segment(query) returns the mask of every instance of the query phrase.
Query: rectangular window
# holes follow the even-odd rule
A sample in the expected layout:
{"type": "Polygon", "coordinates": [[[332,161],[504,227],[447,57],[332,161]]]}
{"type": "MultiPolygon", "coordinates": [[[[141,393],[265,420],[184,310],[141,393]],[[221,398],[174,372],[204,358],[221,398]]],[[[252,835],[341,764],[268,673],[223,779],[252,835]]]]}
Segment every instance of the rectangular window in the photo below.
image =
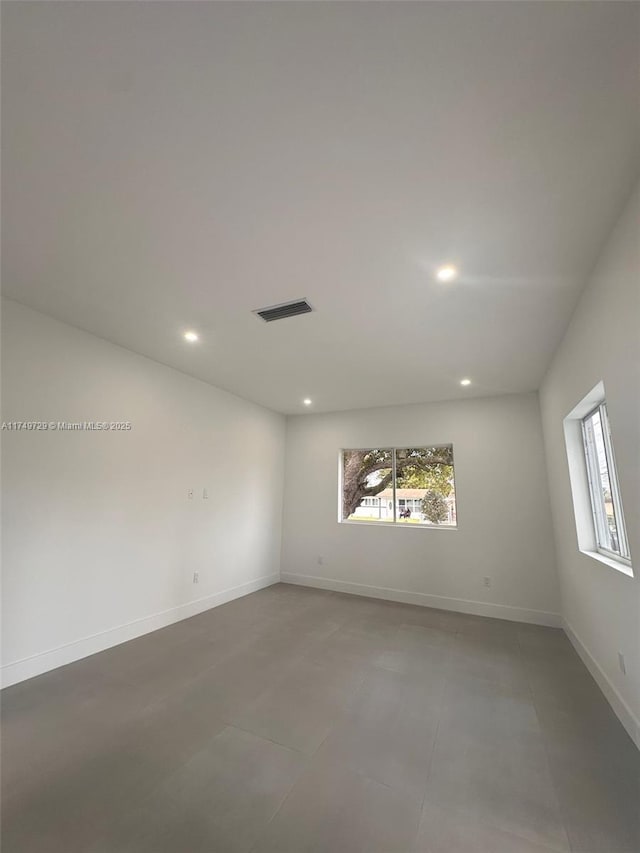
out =
{"type": "Polygon", "coordinates": [[[451,445],[412,448],[362,449],[346,449],[342,451],[341,476],[341,520],[351,522],[370,522],[432,527],[456,527],[456,515],[453,449],[451,445]]]}
{"type": "Polygon", "coordinates": [[[607,411],[606,404],[603,402],[582,419],[582,426],[586,464],[597,547],[599,552],[619,560],[630,562],[630,552],[626,533],[607,411]]]}

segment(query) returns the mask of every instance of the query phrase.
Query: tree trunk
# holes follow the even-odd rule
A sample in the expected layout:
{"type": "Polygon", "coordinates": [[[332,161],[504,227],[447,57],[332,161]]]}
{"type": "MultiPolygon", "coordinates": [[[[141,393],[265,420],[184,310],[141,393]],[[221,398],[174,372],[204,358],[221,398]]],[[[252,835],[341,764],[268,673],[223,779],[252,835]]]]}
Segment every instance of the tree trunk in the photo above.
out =
{"type": "Polygon", "coordinates": [[[345,455],[343,479],[343,519],[346,520],[358,507],[364,494],[363,489],[366,485],[365,483],[359,484],[359,477],[363,464],[365,453],[358,451],[352,451],[347,459],[345,455]]]}

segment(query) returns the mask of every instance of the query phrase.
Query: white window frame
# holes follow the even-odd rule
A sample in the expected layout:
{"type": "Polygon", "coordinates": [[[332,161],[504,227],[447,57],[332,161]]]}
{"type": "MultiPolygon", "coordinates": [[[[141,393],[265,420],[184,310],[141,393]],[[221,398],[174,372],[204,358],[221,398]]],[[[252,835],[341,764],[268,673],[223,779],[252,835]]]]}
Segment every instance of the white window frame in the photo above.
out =
{"type": "MultiPolygon", "coordinates": [[[[576,531],[578,551],[583,555],[627,576],[633,578],[633,556],[630,552],[628,537],[624,534],[629,558],[623,557],[616,552],[600,548],[596,531],[597,525],[594,513],[589,476],[589,464],[585,449],[583,421],[601,405],[607,403],[604,385],[601,380],[571,411],[564,419],[563,424],[576,531]]],[[[611,438],[611,428],[606,440],[610,449],[610,458],[614,460],[616,498],[618,509],[618,516],[624,525],[620,487],[611,438]]],[[[613,495],[614,483],[610,481],[613,495]]]]}
{"type": "Polygon", "coordinates": [[[597,552],[607,557],[624,563],[631,567],[630,553],[624,518],[623,509],[607,410],[604,400],[581,419],[585,459],[597,552]],[[595,443],[591,440],[588,423],[599,413],[613,509],[619,548],[619,552],[606,547],[603,543],[608,525],[602,493],[600,469],[595,443]]]}

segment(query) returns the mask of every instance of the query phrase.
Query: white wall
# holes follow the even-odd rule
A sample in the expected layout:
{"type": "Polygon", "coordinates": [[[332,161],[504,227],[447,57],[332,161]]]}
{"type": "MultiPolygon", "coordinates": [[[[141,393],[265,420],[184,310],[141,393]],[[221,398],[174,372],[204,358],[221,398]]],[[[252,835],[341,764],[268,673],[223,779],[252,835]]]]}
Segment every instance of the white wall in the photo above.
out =
{"type": "Polygon", "coordinates": [[[559,625],[559,603],[539,408],[537,393],[445,403],[383,408],[287,418],[282,579],[484,614],[559,625]],[[343,448],[416,446],[452,442],[454,448],[458,530],[449,530],[338,523],[338,455],[343,448]],[[483,587],[483,577],[490,576],[492,588],[483,587]]]}
{"type": "Polygon", "coordinates": [[[640,186],[633,195],[600,258],[597,268],[583,293],[571,323],[551,365],[540,392],[564,617],[567,629],[609,699],[639,746],[640,692],[640,462],[640,186]],[[563,431],[563,419],[601,379],[604,384],[635,576],[629,577],[579,552],[563,431]],[[618,664],[618,650],[626,656],[627,676],[623,676],[618,664]]]}
{"type": "Polygon", "coordinates": [[[13,302],[3,300],[3,420],[132,421],[131,432],[2,432],[3,523],[3,682],[9,684],[171,622],[276,580],[279,573],[285,426],[283,417],[13,302]],[[200,572],[200,584],[192,584],[193,571],[200,572]],[[186,498],[189,488],[196,490],[193,501],[186,498]],[[210,491],[208,501],[201,498],[204,487],[210,491]]]}

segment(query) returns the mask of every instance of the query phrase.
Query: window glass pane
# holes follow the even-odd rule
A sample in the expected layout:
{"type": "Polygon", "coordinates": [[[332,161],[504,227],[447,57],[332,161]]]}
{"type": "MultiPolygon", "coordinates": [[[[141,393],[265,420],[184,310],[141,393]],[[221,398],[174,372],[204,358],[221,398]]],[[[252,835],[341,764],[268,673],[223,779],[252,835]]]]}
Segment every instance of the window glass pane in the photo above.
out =
{"type": "Polygon", "coordinates": [[[607,550],[620,554],[620,543],[613,498],[613,494],[603,431],[604,426],[600,408],[584,420],[585,430],[585,445],[597,541],[599,546],[607,550]]]}
{"type": "Polygon", "coordinates": [[[633,578],[632,562],[628,538],[626,534],[621,492],[616,465],[613,440],[604,393],[603,383],[599,382],[574,408],[564,419],[564,426],[572,494],[575,514],[578,550],[607,564],[633,578]],[[583,453],[584,466],[576,455],[577,427],[582,427],[583,453]],[[585,498],[588,498],[592,512],[592,524],[584,516],[585,498]],[[603,554],[600,559],[595,551],[603,554]]]}
{"type": "Polygon", "coordinates": [[[619,550],[620,555],[626,559],[630,560],[630,550],[626,531],[619,483],[615,460],[615,456],[606,405],[604,402],[600,407],[610,480],[614,520],[614,530],[611,536],[615,539],[614,543],[619,550]]]}
{"type": "Polygon", "coordinates": [[[396,450],[396,499],[398,503],[397,522],[405,524],[418,524],[432,526],[456,526],[455,486],[454,481],[453,450],[451,446],[409,448],[396,450]]]}
{"type": "Polygon", "coordinates": [[[394,517],[393,508],[393,451],[389,449],[369,449],[365,450],[343,450],[342,507],[342,520],[373,522],[392,522],[394,517]],[[370,504],[367,498],[375,498],[370,504]]]}

